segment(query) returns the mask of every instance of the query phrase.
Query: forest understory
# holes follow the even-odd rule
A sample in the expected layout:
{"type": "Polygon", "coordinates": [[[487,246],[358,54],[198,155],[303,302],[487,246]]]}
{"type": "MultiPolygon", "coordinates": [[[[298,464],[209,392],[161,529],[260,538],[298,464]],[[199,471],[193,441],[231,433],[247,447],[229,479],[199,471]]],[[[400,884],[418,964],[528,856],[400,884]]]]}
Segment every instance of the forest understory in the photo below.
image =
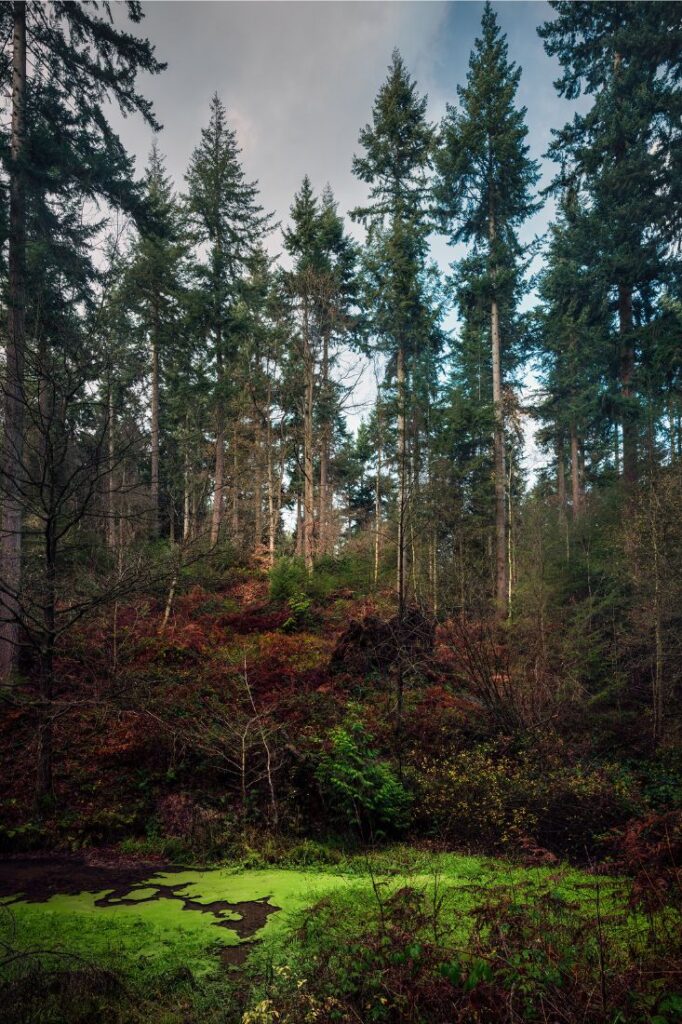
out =
{"type": "Polygon", "coordinates": [[[246,566],[221,567],[210,590],[191,576],[206,577],[207,565],[190,569],[162,632],[167,595],[161,590],[111,612],[74,633],[59,662],[61,715],[54,726],[53,800],[35,808],[35,708],[19,699],[2,721],[2,945],[6,965],[21,951],[4,982],[16,1021],[89,1021],[105,1011],[111,1020],[214,1021],[515,1021],[520,1020],[675,1021],[679,1012],[681,788],[678,744],[653,745],[640,720],[649,713],[636,694],[613,709],[604,695],[587,711],[583,695],[526,687],[500,688],[500,666],[513,664],[514,632],[506,627],[495,637],[412,608],[398,631],[393,589],[374,590],[366,558],[323,562],[311,578],[294,557],[270,573],[246,566]],[[163,900],[161,917],[154,916],[154,875],[171,885],[182,865],[207,872],[188,876],[211,915],[221,898],[238,912],[249,905],[285,908],[257,916],[237,960],[221,955],[212,917],[163,900]],[[141,910],[134,927],[110,912],[103,928],[96,909],[127,895],[141,910]],[[401,721],[396,720],[399,660],[404,674],[401,721]],[[198,916],[205,926],[187,935],[181,923],[198,916]]]}

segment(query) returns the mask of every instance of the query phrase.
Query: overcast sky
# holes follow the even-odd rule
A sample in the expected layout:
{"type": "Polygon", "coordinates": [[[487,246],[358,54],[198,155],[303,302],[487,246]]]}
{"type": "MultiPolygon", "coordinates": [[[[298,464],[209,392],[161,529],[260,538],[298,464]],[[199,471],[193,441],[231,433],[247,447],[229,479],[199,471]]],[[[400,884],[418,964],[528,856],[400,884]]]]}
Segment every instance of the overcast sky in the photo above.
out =
{"type": "MultiPolygon", "coordinates": [[[[294,194],[306,172],[318,191],[329,181],[343,213],[364,199],[366,187],[351,176],[351,164],[360,128],[370,119],[373,100],[385,77],[393,48],[398,46],[422,93],[428,93],[430,120],[439,120],[447,102],[456,102],[456,85],[465,81],[470,51],[479,30],[483,3],[471,2],[196,2],[147,1],[141,30],[154,43],[158,58],[169,64],[162,76],[142,76],[140,90],[152,100],[164,129],[156,139],[178,188],[182,190],[184,172],[207,118],[210,98],[217,91],[237,132],[247,175],[259,181],[263,205],[285,221],[294,194]]],[[[518,101],[527,107],[531,154],[539,159],[549,143],[551,127],[561,127],[572,114],[570,103],[558,97],[553,87],[558,65],[547,57],[535,28],[553,14],[542,0],[514,0],[493,4],[509,43],[510,56],[523,68],[518,101]]],[[[138,172],[143,170],[153,135],[138,119],[114,120],[129,151],[136,155],[138,172]]],[[[523,232],[526,238],[545,230],[550,210],[539,213],[523,232]]],[[[433,254],[444,269],[453,256],[443,241],[435,241],[433,254]]],[[[552,167],[543,161],[543,186],[552,176],[552,167]]],[[[270,249],[279,252],[279,237],[272,238],[270,249]]]]}
{"type": "MultiPolygon", "coordinates": [[[[247,173],[260,182],[264,204],[284,217],[305,172],[319,189],[329,181],[344,211],[364,198],[364,186],[350,174],[360,128],[369,120],[374,97],[386,74],[393,47],[398,46],[422,93],[428,93],[430,118],[435,121],[443,114],[446,102],[456,100],[456,85],[464,81],[470,52],[479,29],[483,4],[478,2],[259,2],[145,2],[142,30],[155,45],[158,58],[169,63],[165,74],[141,77],[141,91],[152,100],[164,128],[157,140],[179,188],[193,148],[207,119],[209,100],[216,90],[226,106],[231,124],[236,128],[247,173]]],[[[509,40],[510,55],[523,69],[519,99],[528,109],[531,151],[539,158],[548,145],[551,127],[560,127],[570,115],[570,105],[556,95],[552,85],[558,67],[545,54],[535,28],[552,13],[542,0],[514,0],[494,5],[509,40]]],[[[151,144],[152,134],[138,119],[117,120],[121,135],[142,169],[151,144]]],[[[542,228],[546,219],[541,214],[533,228],[542,228]]]]}

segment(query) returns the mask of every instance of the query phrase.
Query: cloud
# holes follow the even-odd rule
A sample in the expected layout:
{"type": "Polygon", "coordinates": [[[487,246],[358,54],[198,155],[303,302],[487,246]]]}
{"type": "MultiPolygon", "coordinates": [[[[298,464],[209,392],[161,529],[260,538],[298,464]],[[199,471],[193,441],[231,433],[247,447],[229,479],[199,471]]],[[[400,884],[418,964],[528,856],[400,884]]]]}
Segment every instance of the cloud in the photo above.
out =
{"type": "MultiPolygon", "coordinates": [[[[395,46],[400,49],[421,93],[429,94],[429,116],[436,122],[444,113],[446,102],[457,102],[456,86],[465,81],[470,52],[479,29],[483,5],[479,2],[364,2],[358,3],[286,2],[145,2],[141,30],[156,46],[157,56],[169,64],[162,76],[142,76],[139,89],[154,102],[157,115],[165,127],[157,141],[179,190],[192,152],[207,121],[209,100],[216,90],[227,107],[228,117],[238,136],[248,177],[259,180],[263,205],[285,223],[292,199],[306,173],[318,191],[329,181],[343,213],[365,200],[365,186],[352,177],[351,166],[360,128],[371,118],[372,105],[395,46]]],[[[548,3],[515,0],[494,5],[508,38],[511,57],[524,68],[518,100],[527,106],[532,156],[540,158],[549,144],[551,127],[559,127],[572,116],[572,106],[557,96],[551,82],[557,77],[557,64],[546,56],[535,26],[553,15],[548,3]]],[[[150,132],[135,118],[114,118],[125,144],[138,158],[138,171],[143,167],[152,141],[150,132]]],[[[523,228],[526,241],[545,230],[551,210],[548,206],[523,228]]],[[[434,255],[444,271],[454,255],[442,239],[435,240],[434,255]]],[[[547,185],[553,169],[544,162],[542,184],[547,185]]],[[[269,248],[279,252],[281,239],[274,236],[269,248]]]]}

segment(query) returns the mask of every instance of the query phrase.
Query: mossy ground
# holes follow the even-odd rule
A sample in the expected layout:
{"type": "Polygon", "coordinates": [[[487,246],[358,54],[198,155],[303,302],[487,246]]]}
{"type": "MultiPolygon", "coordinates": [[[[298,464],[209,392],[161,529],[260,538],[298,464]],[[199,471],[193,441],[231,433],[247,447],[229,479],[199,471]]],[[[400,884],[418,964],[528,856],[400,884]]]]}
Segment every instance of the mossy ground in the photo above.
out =
{"type": "MultiPolygon", "coordinates": [[[[56,895],[45,902],[7,901],[2,916],[16,948],[54,951],[92,965],[117,971],[134,997],[135,1011],[122,1005],[113,1020],[136,1020],[145,999],[152,998],[146,1020],[214,1020],[206,1007],[194,1017],[198,1004],[221,992],[222,1021],[240,1021],[241,1008],[231,1002],[234,985],[241,987],[241,1007],[248,1003],[247,988],[257,992],[263,977],[279,966],[295,963],[299,952],[296,935],[303,924],[308,930],[305,957],[310,955],[310,936],[315,934],[315,916],[306,912],[321,902],[326,906],[325,927],[328,932],[331,906],[332,935],[319,935],[319,941],[343,944],[344,938],[375,918],[382,902],[403,886],[411,886],[439,906],[440,925],[450,941],[465,945],[474,912],[501,892],[514,893],[519,902],[532,905],[535,899],[550,892],[588,922],[598,912],[625,945],[634,941],[644,922],[628,912],[621,883],[612,879],[600,879],[566,867],[523,869],[498,860],[449,854],[431,854],[400,848],[365,856],[348,857],[339,865],[310,866],[303,870],[280,868],[247,871],[234,866],[157,873],[113,898],[109,905],[97,906],[113,890],[75,895],[56,895]],[[187,909],[180,896],[202,905],[226,902],[267,901],[278,908],[258,931],[242,941],[229,924],[239,917],[228,909],[210,912],[187,909]],[[219,955],[221,948],[256,940],[245,967],[241,973],[227,972],[219,955]],[[171,893],[163,886],[172,886],[175,897],[152,899],[158,891],[171,893]]],[[[40,1021],[70,1021],[77,1018],[47,1014],[40,1021]]]]}

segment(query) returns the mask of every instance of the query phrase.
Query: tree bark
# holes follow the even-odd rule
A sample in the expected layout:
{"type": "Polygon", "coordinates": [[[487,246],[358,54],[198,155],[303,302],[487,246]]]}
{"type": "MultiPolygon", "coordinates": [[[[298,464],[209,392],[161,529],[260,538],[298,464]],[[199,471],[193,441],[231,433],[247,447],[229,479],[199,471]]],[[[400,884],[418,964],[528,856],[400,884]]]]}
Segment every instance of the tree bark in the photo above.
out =
{"type": "Polygon", "coordinates": [[[108,454],[109,462],[107,476],[107,543],[110,550],[115,550],[117,541],[114,464],[115,460],[115,414],[113,385],[110,380],[108,388],[108,415],[107,432],[108,454]]]}
{"type": "Polygon", "coordinates": [[[377,420],[378,438],[376,472],[375,489],[375,533],[374,556],[374,585],[377,586],[379,577],[381,550],[381,480],[382,458],[382,449],[381,428],[377,402],[377,420]]]}
{"type": "Polygon", "coordinates": [[[571,422],[570,431],[571,459],[571,480],[572,502],[572,512],[574,520],[578,519],[582,510],[582,481],[580,461],[580,446],[575,422],[571,422]]]}
{"type": "Polygon", "coordinates": [[[330,524],[331,514],[329,490],[329,467],[331,440],[331,431],[329,401],[329,341],[326,331],[323,338],[321,374],[321,389],[323,401],[323,421],[320,451],[319,525],[318,548],[320,553],[325,555],[330,553],[330,524]]]}
{"type": "Polygon", "coordinates": [[[219,328],[216,335],[216,354],[218,393],[215,413],[216,431],[214,491],[210,536],[210,543],[213,548],[218,542],[222,518],[224,481],[225,429],[222,388],[223,375],[222,342],[221,332],[219,328]]]}
{"type": "MultiPolygon", "coordinates": [[[[502,618],[508,613],[509,601],[509,592],[507,536],[506,477],[506,468],[501,359],[501,335],[498,300],[494,292],[491,304],[491,336],[494,421],[494,471],[496,559],[495,564],[495,599],[498,613],[502,618]]],[[[491,207],[489,214],[489,231],[491,274],[494,289],[496,276],[495,259],[496,228],[494,211],[491,207]]]]}
{"type": "Polygon", "coordinates": [[[233,541],[235,545],[240,546],[240,521],[239,496],[240,492],[239,485],[239,430],[238,432],[239,420],[235,418],[233,433],[232,458],[232,499],[231,522],[231,529],[233,541]]]}
{"type": "Polygon", "coordinates": [[[183,543],[189,541],[191,533],[191,516],[190,485],[190,476],[189,455],[187,450],[184,455],[183,482],[183,543]]]}
{"type": "Polygon", "coordinates": [[[36,803],[39,810],[53,797],[53,708],[54,686],[54,656],[56,639],[57,579],[57,546],[59,473],[66,453],[63,426],[58,422],[55,404],[54,381],[51,377],[48,355],[45,344],[40,344],[38,366],[40,376],[39,393],[40,430],[39,445],[41,468],[41,505],[45,512],[43,529],[44,539],[44,569],[41,581],[42,634],[40,648],[37,757],[36,770],[36,803]]]}
{"type": "Polygon", "coordinates": [[[494,298],[491,304],[491,324],[494,424],[494,473],[496,553],[495,594],[498,613],[504,617],[508,610],[507,518],[506,497],[506,466],[504,428],[504,416],[501,377],[501,342],[499,320],[499,311],[497,302],[494,298]]]}
{"type": "Polygon", "coordinates": [[[274,464],[272,421],[272,398],[270,377],[268,380],[266,421],[267,443],[267,481],[268,503],[268,553],[270,566],[274,566],[275,560],[277,523],[274,476],[274,464]]]}
{"type": "Polygon", "coordinates": [[[305,563],[308,572],[312,572],[314,557],[314,489],[313,466],[313,422],[314,400],[314,364],[309,317],[306,309],[304,316],[304,362],[305,384],[303,427],[304,509],[303,536],[303,551],[305,563]]]}
{"type": "Polygon", "coordinates": [[[296,555],[300,558],[303,554],[303,523],[302,502],[300,489],[297,494],[296,501],[296,555]]]}
{"type": "Polygon", "coordinates": [[[254,544],[255,552],[258,554],[260,550],[263,538],[263,497],[262,493],[261,430],[260,425],[256,422],[254,428],[254,455],[255,459],[254,474],[254,544]]]}
{"type": "Polygon", "coordinates": [[[563,521],[566,515],[566,485],[564,443],[563,435],[559,435],[557,439],[556,457],[557,459],[557,499],[560,519],[563,521]]]}
{"type": "Polygon", "coordinates": [[[26,2],[15,2],[13,7],[12,95],[10,166],[9,265],[8,312],[4,398],[4,425],[0,482],[3,492],[0,546],[0,575],[2,582],[0,593],[0,680],[9,676],[16,666],[19,640],[19,596],[21,585],[22,530],[22,505],[18,483],[23,463],[25,316],[25,274],[26,232],[24,171],[22,166],[25,144],[26,49],[26,2]]]}
{"type": "Polygon", "coordinates": [[[635,364],[635,355],[633,335],[632,289],[625,285],[618,285],[618,302],[620,349],[619,373],[621,394],[624,404],[622,419],[623,441],[622,446],[623,478],[627,487],[636,485],[638,475],[637,426],[632,405],[634,395],[633,390],[633,379],[635,364]]]}
{"type": "Polygon", "coordinates": [[[396,587],[398,598],[399,618],[402,622],[405,600],[405,534],[406,500],[407,449],[406,440],[406,418],[405,357],[404,348],[401,341],[398,348],[397,356],[396,375],[398,405],[397,422],[398,446],[398,488],[397,545],[397,566],[396,587]]]}
{"type": "Polygon", "coordinates": [[[160,468],[159,391],[159,360],[157,315],[155,311],[154,317],[155,321],[151,339],[151,518],[151,537],[156,538],[159,534],[159,472],[160,468]]]}

